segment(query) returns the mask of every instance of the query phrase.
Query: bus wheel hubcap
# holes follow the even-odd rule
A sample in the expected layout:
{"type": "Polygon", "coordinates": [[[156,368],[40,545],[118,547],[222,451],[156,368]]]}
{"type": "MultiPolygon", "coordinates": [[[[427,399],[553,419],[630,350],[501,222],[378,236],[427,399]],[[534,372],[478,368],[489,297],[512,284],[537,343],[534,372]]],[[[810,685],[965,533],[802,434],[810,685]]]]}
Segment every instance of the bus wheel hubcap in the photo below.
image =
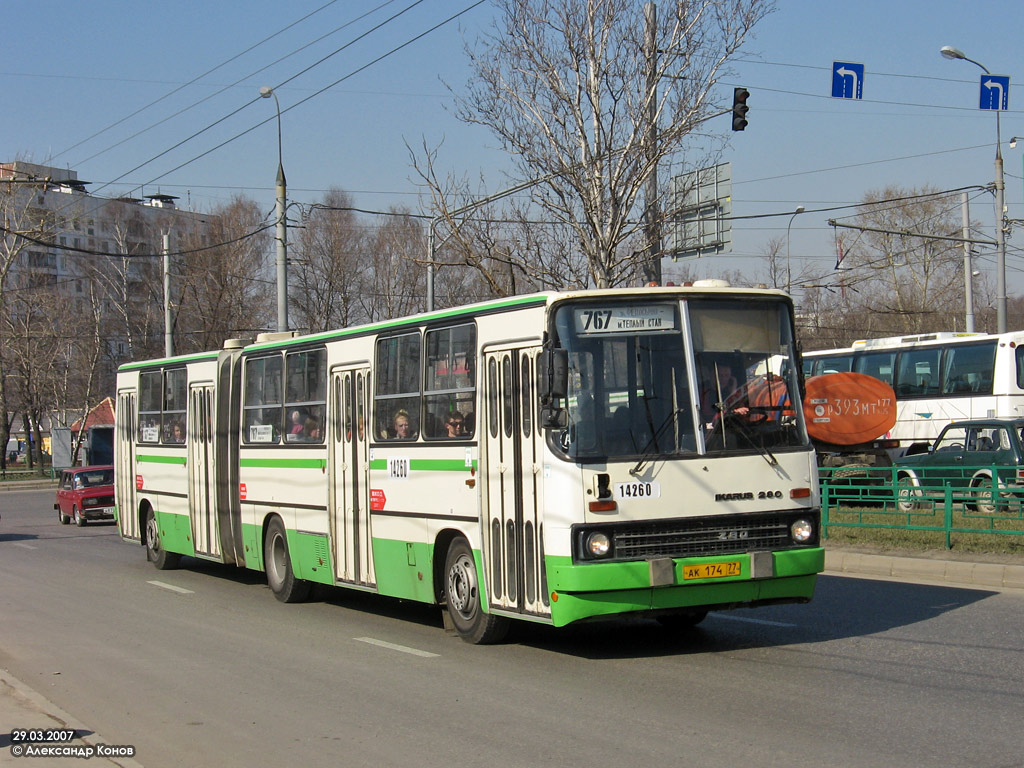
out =
{"type": "Polygon", "coordinates": [[[476,591],[474,572],[467,556],[461,555],[453,564],[448,576],[448,598],[454,608],[461,614],[466,615],[470,613],[476,591]]]}

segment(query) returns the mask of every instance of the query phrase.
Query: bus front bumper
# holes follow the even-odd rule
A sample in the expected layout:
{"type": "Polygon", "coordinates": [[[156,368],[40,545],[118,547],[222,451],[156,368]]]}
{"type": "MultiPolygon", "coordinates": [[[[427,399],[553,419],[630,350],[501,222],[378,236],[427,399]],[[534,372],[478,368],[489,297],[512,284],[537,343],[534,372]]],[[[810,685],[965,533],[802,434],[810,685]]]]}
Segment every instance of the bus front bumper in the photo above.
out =
{"type": "Polygon", "coordinates": [[[819,546],[785,551],[748,553],[698,558],[666,558],[640,561],[574,564],[570,558],[548,557],[547,571],[553,625],[561,626],[590,617],[690,608],[719,609],[790,602],[807,602],[812,598],[817,576],[824,568],[824,549],[819,546]]]}

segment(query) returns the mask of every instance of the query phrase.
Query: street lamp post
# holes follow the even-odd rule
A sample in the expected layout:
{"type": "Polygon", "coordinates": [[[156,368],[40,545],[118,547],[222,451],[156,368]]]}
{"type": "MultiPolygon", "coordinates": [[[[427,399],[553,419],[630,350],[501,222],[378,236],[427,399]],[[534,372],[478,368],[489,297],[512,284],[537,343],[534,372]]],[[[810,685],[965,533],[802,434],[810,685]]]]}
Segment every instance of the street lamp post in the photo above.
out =
{"type": "Polygon", "coordinates": [[[787,284],[786,289],[787,293],[791,293],[792,282],[792,278],[790,254],[790,236],[792,223],[796,216],[805,211],[804,205],[798,205],[790,217],[787,227],[786,245],[787,267],[787,284]]]}
{"type": "Polygon", "coordinates": [[[969,197],[967,191],[961,193],[962,225],[962,230],[964,253],[965,306],[965,331],[972,334],[975,330],[975,324],[973,290],[972,243],[970,239],[969,197]]]}
{"type": "Polygon", "coordinates": [[[273,89],[267,85],[260,88],[260,97],[267,98],[274,97],[277,113],[279,163],[277,173],[275,189],[276,197],[276,260],[277,282],[277,330],[281,332],[289,330],[288,317],[287,258],[286,182],[282,158],[281,112],[279,102],[273,89]]]}
{"type": "MultiPolygon", "coordinates": [[[[1005,253],[1004,206],[1004,185],[1003,162],[1001,151],[1000,109],[996,108],[996,129],[997,135],[995,161],[995,218],[997,253],[997,333],[1004,333],[1007,329],[1007,305],[1005,253]]],[[[979,67],[987,74],[992,74],[983,64],[966,56],[963,52],[950,46],[943,46],[939,51],[944,58],[965,60],[979,67]]]]}

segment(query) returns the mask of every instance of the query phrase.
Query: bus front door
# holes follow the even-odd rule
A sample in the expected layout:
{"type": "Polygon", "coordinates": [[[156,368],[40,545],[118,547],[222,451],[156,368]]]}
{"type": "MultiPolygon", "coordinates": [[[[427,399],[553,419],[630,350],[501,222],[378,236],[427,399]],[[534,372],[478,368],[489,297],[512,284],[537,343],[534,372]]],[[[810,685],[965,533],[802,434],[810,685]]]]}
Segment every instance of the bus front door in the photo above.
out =
{"type": "Polygon", "coordinates": [[[331,389],[333,422],[330,436],[331,464],[330,515],[336,581],[372,587],[375,583],[372,555],[370,521],[368,404],[370,380],[369,367],[339,369],[332,372],[331,389]]]}
{"type": "Polygon", "coordinates": [[[213,411],[214,386],[211,382],[190,385],[187,438],[188,452],[188,485],[189,511],[196,554],[221,559],[221,551],[216,504],[215,484],[213,411]]]}
{"type": "Polygon", "coordinates": [[[519,347],[487,351],[485,355],[484,417],[478,424],[485,451],[484,459],[486,468],[484,564],[491,608],[537,616],[550,616],[550,609],[544,564],[543,533],[541,433],[537,429],[536,415],[535,362],[539,347],[519,347]]]}

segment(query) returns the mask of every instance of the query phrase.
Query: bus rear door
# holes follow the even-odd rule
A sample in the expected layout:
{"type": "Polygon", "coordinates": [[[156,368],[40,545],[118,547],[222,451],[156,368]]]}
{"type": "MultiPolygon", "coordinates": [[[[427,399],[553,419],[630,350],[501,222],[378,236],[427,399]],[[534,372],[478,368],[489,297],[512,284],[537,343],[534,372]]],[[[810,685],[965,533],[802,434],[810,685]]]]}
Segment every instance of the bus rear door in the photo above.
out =
{"type": "Polygon", "coordinates": [[[189,511],[196,554],[221,559],[221,550],[216,507],[213,418],[214,386],[212,381],[190,385],[187,439],[188,449],[188,477],[189,511]]]}
{"type": "Polygon", "coordinates": [[[331,378],[331,389],[333,421],[330,439],[331,460],[330,523],[334,545],[335,577],[337,581],[374,587],[375,579],[372,557],[368,466],[369,454],[368,407],[370,372],[368,367],[334,369],[331,378]]]}

